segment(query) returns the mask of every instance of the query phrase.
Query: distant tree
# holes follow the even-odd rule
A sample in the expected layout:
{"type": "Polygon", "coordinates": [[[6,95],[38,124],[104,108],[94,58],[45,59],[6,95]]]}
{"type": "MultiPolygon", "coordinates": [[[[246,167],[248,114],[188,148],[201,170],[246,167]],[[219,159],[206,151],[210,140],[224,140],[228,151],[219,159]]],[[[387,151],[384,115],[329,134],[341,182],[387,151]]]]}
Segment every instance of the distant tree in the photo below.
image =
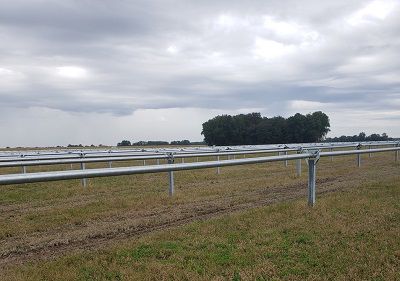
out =
{"type": "Polygon", "coordinates": [[[207,144],[203,141],[194,141],[196,142],[191,142],[191,145],[203,145],[207,144]]]}
{"type": "Polygon", "coordinates": [[[235,135],[235,130],[232,116],[228,115],[220,115],[222,116],[217,116],[209,120],[203,124],[203,128],[202,133],[204,136],[204,141],[209,145],[219,144],[217,145],[228,145],[232,143],[237,143],[237,138],[235,135]]]}
{"type": "Polygon", "coordinates": [[[127,140],[125,140],[121,141],[121,142],[116,145],[118,146],[131,146],[131,142],[127,140]]]}
{"type": "Polygon", "coordinates": [[[171,141],[171,143],[169,144],[174,145],[189,145],[191,144],[189,140],[183,140],[179,141],[171,141]]]}
{"type": "Polygon", "coordinates": [[[169,145],[169,142],[165,141],[148,141],[147,144],[148,145],[152,146],[161,145],[169,145]]]}
{"type": "Polygon", "coordinates": [[[381,138],[380,134],[371,134],[367,139],[371,141],[379,141],[381,138]]]}
{"type": "Polygon", "coordinates": [[[307,130],[307,133],[310,133],[310,137],[304,142],[311,142],[322,141],[330,130],[330,125],[329,118],[326,114],[321,111],[318,111],[311,114],[307,114],[307,118],[309,126],[309,130],[307,130]]]}
{"type": "Polygon", "coordinates": [[[233,139],[230,140],[231,144],[257,144],[257,128],[262,121],[263,120],[260,113],[250,113],[248,114],[242,114],[234,116],[232,118],[234,128],[234,134],[233,139]]]}
{"type": "Polygon", "coordinates": [[[77,144],[68,144],[67,148],[68,147],[73,148],[78,148],[76,147],[80,148],[84,146],[81,144],[75,145],[77,144]]]}
{"type": "Polygon", "coordinates": [[[280,116],[276,116],[278,117],[268,118],[264,117],[262,121],[257,127],[257,144],[262,144],[283,143],[288,143],[288,135],[287,120],[280,116]]]}
{"type": "Polygon", "coordinates": [[[241,114],[235,116],[225,115],[217,116],[204,123],[202,132],[206,144],[211,145],[228,145],[251,144],[289,143],[308,142],[315,142],[323,139],[329,131],[330,124],[328,116],[322,112],[318,111],[311,114],[303,115],[298,113],[286,119],[280,116],[271,118],[262,117],[260,113],[241,114]]]}
{"type": "Polygon", "coordinates": [[[385,133],[381,134],[383,135],[377,134],[375,133],[368,136],[363,132],[362,132],[358,134],[360,135],[346,136],[343,135],[339,137],[327,138],[324,140],[327,142],[354,142],[373,141],[384,141],[393,140],[393,138],[391,138],[385,133]]]}
{"type": "Polygon", "coordinates": [[[311,122],[313,122],[310,117],[309,115],[305,116],[301,114],[298,113],[293,116],[288,118],[286,122],[287,122],[287,141],[290,142],[297,143],[304,142],[308,142],[312,141],[314,133],[314,130],[312,129],[313,125],[311,122]]]}
{"type": "Polygon", "coordinates": [[[147,141],[140,141],[132,143],[132,145],[137,146],[146,146],[147,145],[147,141]]]}

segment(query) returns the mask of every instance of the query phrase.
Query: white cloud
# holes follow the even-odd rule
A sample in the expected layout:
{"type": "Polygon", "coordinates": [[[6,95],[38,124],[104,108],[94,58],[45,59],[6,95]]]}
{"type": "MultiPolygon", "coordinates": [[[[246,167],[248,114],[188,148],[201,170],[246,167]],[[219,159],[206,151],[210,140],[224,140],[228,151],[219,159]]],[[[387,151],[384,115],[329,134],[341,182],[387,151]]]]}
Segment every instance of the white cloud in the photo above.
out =
{"type": "Polygon", "coordinates": [[[324,103],[315,101],[299,100],[291,100],[293,101],[289,101],[289,108],[290,110],[299,111],[317,111],[324,110],[328,109],[334,105],[330,103],[324,103]]]}
{"type": "Polygon", "coordinates": [[[179,52],[179,49],[174,45],[170,45],[166,50],[167,52],[171,54],[175,54],[179,52]]]}
{"type": "Polygon", "coordinates": [[[278,20],[271,16],[265,16],[264,19],[264,25],[263,23],[264,28],[269,30],[275,33],[275,35],[284,39],[300,40],[301,44],[303,42],[315,41],[318,40],[319,36],[318,32],[310,29],[304,26],[294,22],[290,22],[278,20]]]}
{"type": "Polygon", "coordinates": [[[223,27],[224,28],[230,28],[234,26],[237,22],[237,21],[233,16],[225,14],[220,14],[222,15],[219,15],[216,21],[216,24],[223,27]]]}
{"type": "MultiPolygon", "coordinates": [[[[6,68],[1,68],[0,66],[0,85],[3,89],[12,90],[17,90],[22,88],[23,86],[23,82],[25,77],[24,74],[18,71],[13,70],[6,68]]],[[[0,88],[0,97],[2,93],[1,89],[0,88]]]]}
{"type": "Polygon", "coordinates": [[[225,13],[221,13],[223,14],[218,15],[214,22],[217,29],[219,29],[225,31],[231,31],[236,30],[240,28],[246,27],[250,27],[251,23],[250,24],[249,19],[243,16],[236,16],[231,14],[225,13]]]}
{"type": "Polygon", "coordinates": [[[350,60],[347,64],[339,66],[337,69],[338,72],[346,74],[359,73],[367,72],[376,70],[376,68],[382,67],[378,64],[380,63],[380,58],[377,56],[358,56],[350,59],[350,60]]]}
{"type": "Polygon", "coordinates": [[[347,20],[348,24],[355,26],[367,23],[370,23],[378,21],[383,21],[394,9],[400,2],[397,0],[376,0],[369,3],[361,9],[351,15],[347,20]]]}
{"type": "Polygon", "coordinates": [[[76,66],[62,66],[56,68],[56,73],[57,75],[65,78],[78,79],[86,78],[88,76],[88,72],[85,68],[76,66]]]}
{"type": "Polygon", "coordinates": [[[13,75],[14,73],[13,71],[5,68],[0,68],[0,75],[3,76],[9,75],[13,75]]]}
{"type": "Polygon", "coordinates": [[[292,45],[286,45],[282,43],[273,40],[256,37],[255,40],[254,46],[253,53],[256,58],[260,58],[269,61],[281,58],[282,57],[287,55],[292,54],[296,51],[296,47],[292,45]]]}

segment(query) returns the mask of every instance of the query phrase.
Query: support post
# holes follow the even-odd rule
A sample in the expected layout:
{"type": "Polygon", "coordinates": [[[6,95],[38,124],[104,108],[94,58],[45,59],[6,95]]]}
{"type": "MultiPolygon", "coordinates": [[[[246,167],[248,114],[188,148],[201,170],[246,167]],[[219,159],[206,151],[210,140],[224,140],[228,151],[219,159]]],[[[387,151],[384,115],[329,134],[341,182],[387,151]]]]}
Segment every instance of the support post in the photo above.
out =
{"type": "MultiPolygon", "coordinates": [[[[369,158],[371,158],[371,153],[369,153],[369,158]]],[[[368,149],[369,149],[370,151],[371,147],[370,145],[368,149]]]]}
{"type": "Polygon", "coordinates": [[[147,165],[146,164],[146,160],[143,160],[143,166],[147,165]]]}
{"type": "MultiPolygon", "coordinates": [[[[220,167],[217,167],[216,172],[217,170],[217,174],[220,174],[220,167]]],[[[217,156],[217,161],[220,161],[220,156],[217,156]]]]}
{"type": "MultiPolygon", "coordinates": [[[[288,167],[288,160],[285,160],[285,167],[288,167]]],[[[286,152],[285,150],[284,155],[287,156],[288,154],[287,150],[286,152]]]]}
{"type": "MultiPolygon", "coordinates": [[[[173,196],[174,192],[174,176],[173,171],[169,171],[168,173],[169,183],[169,196],[173,196]]],[[[173,164],[174,162],[174,157],[173,153],[168,153],[168,164],[173,164]]]]}
{"type": "MultiPolygon", "coordinates": [[[[297,177],[300,177],[301,175],[302,169],[301,165],[302,159],[297,159],[296,162],[296,173],[297,177]]],[[[300,148],[297,150],[297,154],[300,154],[304,151],[302,150],[304,149],[300,148]]]]}
{"type": "Polygon", "coordinates": [[[183,163],[185,163],[185,161],[183,157],[181,159],[182,164],[183,163]]]}
{"type": "MultiPolygon", "coordinates": [[[[108,163],[108,167],[111,168],[112,168],[112,161],[109,161],[108,163]]],[[[109,155],[111,155],[112,151],[110,150],[108,151],[109,155]]]]}
{"type": "MultiPolygon", "coordinates": [[[[220,174],[220,167],[217,167],[216,172],[218,174],[220,174]]],[[[217,162],[218,161],[220,161],[220,156],[218,155],[216,157],[217,162]]],[[[218,148],[217,151],[219,154],[220,150],[218,148]]]]}
{"type": "MultiPolygon", "coordinates": [[[[399,160],[399,150],[396,150],[395,153],[395,162],[398,162],[399,160]]],[[[398,142],[395,146],[398,148],[400,148],[400,142],[398,142]]]]}
{"type": "MultiPolygon", "coordinates": [[[[361,167],[361,154],[357,154],[357,167],[361,167]]],[[[358,145],[357,145],[356,149],[359,150],[360,150],[362,145],[360,144],[358,145]]]]}
{"type": "MultiPolygon", "coordinates": [[[[27,170],[26,172],[26,166],[22,166],[22,173],[25,174],[26,174],[27,170]]],[[[23,158],[26,156],[23,154],[21,154],[20,157],[23,158]]]]}
{"type": "MultiPolygon", "coordinates": [[[[333,162],[333,156],[330,156],[330,161],[333,162]]],[[[333,150],[333,148],[330,148],[330,152],[334,151],[333,150]]]]}
{"type": "Polygon", "coordinates": [[[308,204],[311,208],[315,205],[316,197],[316,165],[320,157],[319,150],[308,150],[308,153],[312,153],[314,155],[308,159],[308,204]]]}
{"type": "MultiPolygon", "coordinates": [[[[81,181],[81,183],[83,187],[87,187],[87,178],[82,178],[81,181]]],[[[83,162],[80,163],[81,169],[81,170],[85,170],[85,163],[83,162]]],[[[83,160],[85,158],[85,154],[81,153],[80,156],[83,160]]]]}
{"type": "Polygon", "coordinates": [[[309,173],[308,174],[308,205],[312,207],[315,205],[316,189],[315,191],[316,185],[316,166],[315,159],[310,159],[312,158],[308,159],[308,169],[309,173]]]}
{"type": "Polygon", "coordinates": [[[160,159],[157,158],[157,165],[160,165],[160,159]]]}

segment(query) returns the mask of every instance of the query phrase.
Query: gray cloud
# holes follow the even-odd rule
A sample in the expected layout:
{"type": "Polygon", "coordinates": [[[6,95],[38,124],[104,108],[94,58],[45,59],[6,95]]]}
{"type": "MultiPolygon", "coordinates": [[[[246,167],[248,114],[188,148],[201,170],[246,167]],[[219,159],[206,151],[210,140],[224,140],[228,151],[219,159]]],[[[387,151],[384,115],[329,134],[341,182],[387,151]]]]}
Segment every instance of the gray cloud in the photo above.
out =
{"type": "MultiPolygon", "coordinates": [[[[1,2],[0,20],[0,109],[9,114],[25,109],[43,108],[66,114],[102,115],[111,120],[132,116],[139,110],[154,110],[163,114],[168,110],[178,116],[178,109],[199,109],[197,116],[208,118],[211,114],[240,112],[254,109],[269,115],[284,115],[321,109],[330,112],[333,125],[332,133],[355,133],[342,123],[342,116],[352,116],[354,130],[367,119],[388,120],[385,126],[374,125],[366,129],[379,132],[384,128],[391,135],[400,136],[399,128],[391,120],[398,120],[400,95],[400,61],[398,57],[400,46],[400,2],[396,0],[358,1],[331,1],[324,3],[315,0],[301,1],[161,1],[18,1],[1,2]]],[[[193,139],[200,139],[199,122],[192,131],[182,132],[182,137],[188,135],[193,139]]],[[[158,131],[165,123],[155,123],[148,130],[158,131]]],[[[101,138],[100,134],[92,132],[93,138],[101,138]]],[[[182,124],[191,119],[183,117],[182,124]]],[[[148,135],[146,130],[136,134],[148,135]]],[[[7,143],[12,145],[12,136],[7,143]]],[[[184,110],[185,114],[190,114],[190,110],[184,110]]],[[[114,138],[121,137],[122,131],[114,138]]]]}

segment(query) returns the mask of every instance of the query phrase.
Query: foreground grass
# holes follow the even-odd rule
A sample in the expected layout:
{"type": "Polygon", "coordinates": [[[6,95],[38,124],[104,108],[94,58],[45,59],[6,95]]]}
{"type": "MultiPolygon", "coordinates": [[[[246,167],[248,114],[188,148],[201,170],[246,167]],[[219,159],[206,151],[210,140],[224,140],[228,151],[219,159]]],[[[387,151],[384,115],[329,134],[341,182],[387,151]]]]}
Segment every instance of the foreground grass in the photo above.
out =
{"type": "MultiPolygon", "coordinates": [[[[215,169],[176,172],[175,176],[176,192],[173,198],[168,198],[167,173],[90,179],[88,188],[82,188],[79,180],[28,184],[20,185],[1,186],[0,199],[0,252],[7,255],[10,250],[29,247],[32,245],[58,243],[59,233],[63,233],[69,240],[82,239],[91,234],[110,232],[110,222],[115,222],[117,217],[127,220],[122,227],[129,227],[134,224],[127,219],[143,217],[143,212],[151,213],[155,212],[173,214],[178,208],[193,209],[209,204],[215,206],[230,206],[253,201],[264,196],[263,192],[271,188],[278,187],[283,190],[290,185],[299,184],[305,188],[307,184],[307,176],[305,164],[302,178],[295,177],[295,162],[290,160],[288,168],[283,167],[283,163],[275,163],[229,167],[221,169],[221,174],[216,176],[215,169]],[[75,230],[78,227],[81,233],[66,234],[75,230]]],[[[390,178],[398,173],[399,165],[393,163],[393,153],[374,155],[372,159],[363,158],[362,168],[356,168],[354,157],[337,158],[332,162],[325,158],[318,163],[317,180],[332,179],[341,179],[331,185],[319,185],[318,190],[328,187],[341,189],[348,184],[356,184],[362,182],[368,182],[379,177],[390,178]]],[[[1,173],[8,173],[19,169],[1,169],[1,173]]],[[[51,169],[62,168],[46,166],[35,169],[51,169]]],[[[105,165],[101,163],[94,167],[105,165]]],[[[306,195],[304,189],[304,200],[306,195]]]]}
{"type": "Polygon", "coordinates": [[[306,207],[303,199],[240,212],[155,233],[139,238],[119,241],[103,249],[70,254],[54,260],[29,263],[4,269],[1,280],[306,280],[400,280],[400,178],[398,174],[390,178],[378,178],[350,186],[345,190],[319,196],[316,207],[312,209],[306,207]]]}

